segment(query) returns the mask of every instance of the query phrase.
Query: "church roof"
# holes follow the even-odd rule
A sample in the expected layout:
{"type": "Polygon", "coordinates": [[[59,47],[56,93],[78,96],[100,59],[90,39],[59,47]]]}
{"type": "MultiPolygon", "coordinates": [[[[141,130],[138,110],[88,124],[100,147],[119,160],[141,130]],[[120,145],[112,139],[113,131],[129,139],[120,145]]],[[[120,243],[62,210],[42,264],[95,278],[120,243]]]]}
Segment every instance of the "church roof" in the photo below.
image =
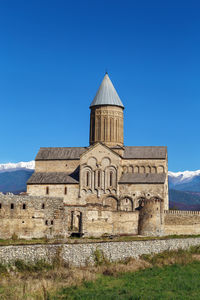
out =
{"type": "Polygon", "coordinates": [[[167,149],[167,147],[163,146],[127,146],[125,147],[124,148],[124,153],[123,158],[126,159],[166,159],[167,149]]]}
{"type": "MultiPolygon", "coordinates": [[[[81,154],[82,154],[89,148],[87,147],[43,147],[45,148],[40,148],[40,149],[35,159],[36,161],[39,160],[61,160],[80,159],[81,154]]],[[[124,153],[123,158],[126,159],[166,159],[167,151],[167,147],[161,146],[125,146],[124,149],[124,153]]]]}
{"type": "Polygon", "coordinates": [[[51,172],[47,173],[41,172],[34,172],[27,182],[27,184],[65,184],[69,183],[74,184],[79,183],[77,176],[74,174],[67,174],[64,172],[51,172]]]}
{"type": "Polygon", "coordinates": [[[75,159],[79,159],[81,154],[87,150],[87,147],[43,147],[45,148],[40,148],[40,149],[35,159],[36,160],[60,160],[75,159]]]}
{"type": "Polygon", "coordinates": [[[154,174],[150,173],[146,174],[134,173],[126,173],[122,175],[119,181],[119,183],[123,183],[123,184],[127,183],[142,184],[140,183],[146,184],[144,183],[151,184],[157,184],[161,183],[162,184],[164,183],[166,178],[166,174],[163,173],[159,174],[154,174]]]}
{"type": "Polygon", "coordinates": [[[124,107],[113,85],[107,73],[106,73],[102,82],[97,92],[95,97],[90,106],[90,107],[102,105],[110,105],[119,106],[123,108],[125,108],[124,107]]]}

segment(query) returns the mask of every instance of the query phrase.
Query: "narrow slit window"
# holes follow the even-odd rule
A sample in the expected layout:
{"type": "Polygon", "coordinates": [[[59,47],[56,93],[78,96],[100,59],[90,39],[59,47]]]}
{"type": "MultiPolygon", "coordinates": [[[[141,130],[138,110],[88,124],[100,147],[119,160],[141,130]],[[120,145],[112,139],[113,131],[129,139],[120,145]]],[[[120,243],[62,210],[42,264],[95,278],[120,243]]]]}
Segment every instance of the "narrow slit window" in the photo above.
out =
{"type": "Polygon", "coordinates": [[[64,190],[64,194],[67,195],[67,187],[65,187],[64,190]]]}
{"type": "Polygon", "coordinates": [[[48,220],[46,220],[45,223],[45,225],[48,225],[48,220]]]}
{"type": "Polygon", "coordinates": [[[89,184],[89,171],[87,171],[86,176],[86,185],[88,188],[89,184]]]}
{"type": "Polygon", "coordinates": [[[46,187],[46,195],[49,195],[49,187],[46,187]]]}
{"type": "Polygon", "coordinates": [[[74,211],[71,211],[71,230],[73,230],[74,218],[74,211]]]}
{"type": "Polygon", "coordinates": [[[2,208],[2,204],[0,202],[0,210],[2,208]]]}
{"type": "Polygon", "coordinates": [[[23,204],[22,208],[25,210],[26,208],[26,204],[23,204]]]}
{"type": "Polygon", "coordinates": [[[114,185],[113,184],[113,172],[111,170],[110,175],[110,186],[114,185]]]}
{"type": "Polygon", "coordinates": [[[14,209],[14,204],[12,202],[10,208],[13,209],[14,209]]]}
{"type": "Polygon", "coordinates": [[[43,203],[42,205],[42,209],[45,209],[45,204],[43,203]]]}
{"type": "Polygon", "coordinates": [[[101,183],[100,176],[101,174],[99,170],[97,176],[97,182],[98,180],[97,184],[99,188],[101,183]]]}
{"type": "Polygon", "coordinates": [[[51,220],[51,225],[53,225],[53,220],[51,220]]]}

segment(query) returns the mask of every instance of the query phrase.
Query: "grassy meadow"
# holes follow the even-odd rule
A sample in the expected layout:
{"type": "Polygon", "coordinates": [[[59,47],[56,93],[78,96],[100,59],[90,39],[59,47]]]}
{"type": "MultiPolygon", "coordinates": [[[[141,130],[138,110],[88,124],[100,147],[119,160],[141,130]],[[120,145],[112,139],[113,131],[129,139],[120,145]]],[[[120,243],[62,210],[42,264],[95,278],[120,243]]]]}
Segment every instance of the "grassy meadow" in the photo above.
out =
{"type": "Polygon", "coordinates": [[[9,299],[13,300],[24,299],[43,299],[45,300],[56,299],[144,299],[200,299],[200,247],[192,247],[188,250],[168,251],[153,255],[144,255],[139,259],[129,259],[113,263],[109,262],[106,258],[103,253],[98,250],[94,252],[95,265],[76,268],[71,267],[63,262],[59,256],[59,252],[51,264],[43,261],[39,261],[33,264],[27,264],[20,260],[16,261],[11,265],[0,265],[0,299],[9,299]]]}

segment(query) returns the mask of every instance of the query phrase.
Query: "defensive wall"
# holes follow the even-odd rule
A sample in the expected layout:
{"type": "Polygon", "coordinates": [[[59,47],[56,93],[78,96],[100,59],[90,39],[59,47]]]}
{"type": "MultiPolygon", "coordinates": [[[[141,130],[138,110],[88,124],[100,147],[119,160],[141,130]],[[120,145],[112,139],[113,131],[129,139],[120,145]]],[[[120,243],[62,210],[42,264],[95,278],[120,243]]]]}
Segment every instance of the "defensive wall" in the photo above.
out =
{"type": "Polygon", "coordinates": [[[82,266],[95,263],[95,250],[102,251],[107,260],[114,261],[124,260],[128,258],[137,258],[143,254],[150,254],[162,252],[168,250],[188,249],[192,246],[200,245],[200,238],[179,238],[177,239],[147,240],[143,241],[115,242],[87,243],[81,244],[69,244],[47,245],[34,245],[12,246],[0,246],[0,262],[5,264],[13,262],[20,259],[26,262],[35,262],[39,260],[44,260],[50,263],[56,256],[56,258],[60,257],[63,261],[71,266],[82,266]]]}
{"type": "Polygon", "coordinates": [[[67,232],[67,221],[65,217],[65,211],[63,203],[63,198],[58,198],[30,196],[18,196],[11,194],[5,195],[1,193],[0,196],[0,239],[8,239],[15,235],[20,238],[28,239],[45,237],[52,238],[62,235],[65,236],[67,232]]]}
{"type": "Polygon", "coordinates": [[[29,239],[46,237],[50,239],[58,237],[68,237],[73,231],[82,233],[86,236],[100,236],[104,234],[115,235],[137,235],[138,233],[143,236],[182,235],[180,234],[195,235],[200,234],[200,211],[193,211],[163,210],[163,203],[161,199],[157,198],[145,199],[142,201],[143,205],[141,209],[133,211],[113,210],[112,206],[110,207],[89,204],[81,206],[69,206],[65,204],[63,198],[39,196],[18,196],[11,194],[8,195],[0,194],[0,239],[8,239],[15,235],[19,238],[29,239]]]}
{"type": "Polygon", "coordinates": [[[165,235],[170,235],[174,234],[178,235],[185,234],[200,234],[200,211],[190,211],[170,210],[166,210],[168,211],[164,211],[164,221],[165,235]]]}

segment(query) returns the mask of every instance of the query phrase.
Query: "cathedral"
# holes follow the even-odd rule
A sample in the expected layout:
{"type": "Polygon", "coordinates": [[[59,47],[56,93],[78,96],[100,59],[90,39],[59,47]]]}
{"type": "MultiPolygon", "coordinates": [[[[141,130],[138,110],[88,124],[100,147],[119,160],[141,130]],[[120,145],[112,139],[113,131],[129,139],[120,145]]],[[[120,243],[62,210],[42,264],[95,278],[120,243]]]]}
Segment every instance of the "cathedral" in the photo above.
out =
{"type": "Polygon", "coordinates": [[[90,106],[90,121],[89,146],[77,147],[52,147],[40,148],[35,160],[35,171],[27,183],[27,194],[33,196],[62,198],[65,211],[67,231],[69,235],[76,234],[87,236],[118,235],[122,234],[163,235],[164,211],[168,209],[168,173],[167,148],[163,146],[124,146],[124,106],[115,89],[107,73],[106,73],[100,86],[90,106]]]}

